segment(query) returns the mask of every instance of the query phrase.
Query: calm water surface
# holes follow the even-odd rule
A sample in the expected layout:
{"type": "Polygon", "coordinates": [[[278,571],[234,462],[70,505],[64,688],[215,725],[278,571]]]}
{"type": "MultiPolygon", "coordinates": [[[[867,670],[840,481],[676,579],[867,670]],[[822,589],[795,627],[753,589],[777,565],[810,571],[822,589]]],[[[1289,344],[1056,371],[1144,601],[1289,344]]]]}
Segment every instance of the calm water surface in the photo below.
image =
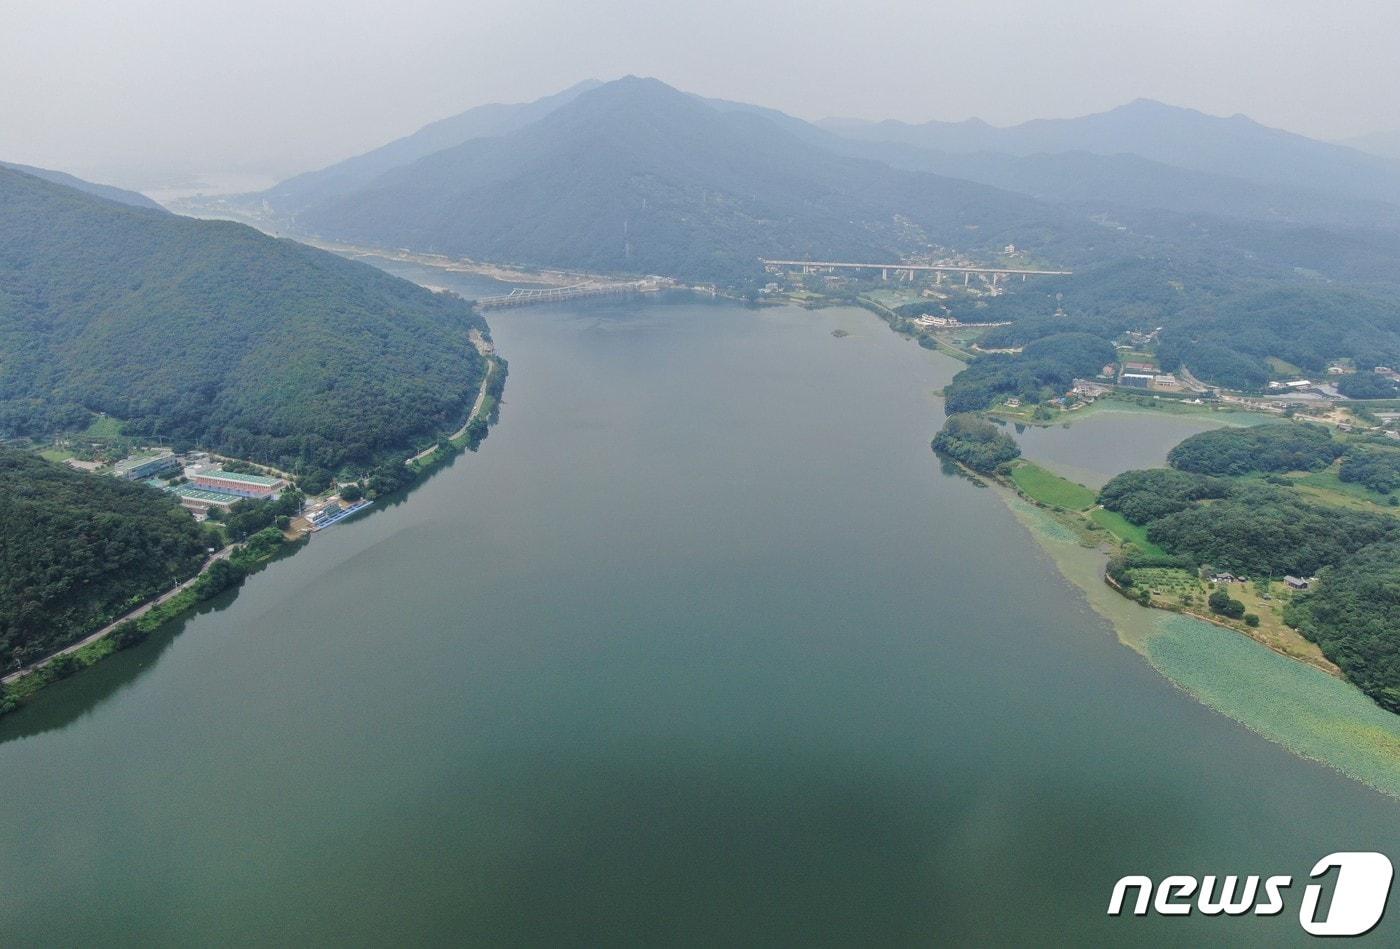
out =
{"type": "Polygon", "coordinates": [[[1177,415],[1145,409],[1095,406],[1091,411],[1080,413],[1071,423],[1049,426],[1011,426],[1008,430],[1013,433],[1027,458],[1043,463],[1062,475],[1097,489],[1115,475],[1127,470],[1165,466],[1167,454],[1177,443],[1194,434],[1230,424],[1257,424],[1264,416],[1245,416],[1241,413],[1219,413],[1215,415],[1177,415]]]}
{"type": "Polygon", "coordinates": [[[502,420],[478,454],[463,457],[406,499],[318,536],[307,549],[252,578],[237,598],[51,692],[0,726],[0,928],[5,945],[254,943],[928,943],[1272,943],[1301,936],[1295,920],[1109,920],[1104,913],[1113,880],[1126,873],[1306,873],[1317,857],[1341,849],[1400,851],[1398,803],[1257,737],[1181,692],[1120,643],[993,492],[943,474],[927,443],[942,419],[935,393],[959,366],[897,338],[864,311],[751,310],[690,305],[630,309],[524,310],[492,316],[495,340],[512,365],[502,420]]]}

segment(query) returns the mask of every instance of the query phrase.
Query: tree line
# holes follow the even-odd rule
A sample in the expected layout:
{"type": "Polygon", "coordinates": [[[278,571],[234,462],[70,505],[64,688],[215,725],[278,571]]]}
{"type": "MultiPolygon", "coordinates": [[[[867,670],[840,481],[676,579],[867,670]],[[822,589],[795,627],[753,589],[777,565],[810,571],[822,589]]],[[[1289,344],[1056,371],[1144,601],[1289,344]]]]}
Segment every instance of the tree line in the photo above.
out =
{"type": "Polygon", "coordinates": [[[0,447],[0,666],[8,672],[63,647],[192,575],[201,567],[208,547],[221,544],[216,534],[199,526],[171,495],[143,484],[79,473],[25,452],[0,447]]]}
{"type": "MultiPolygon", "coordinates": [[[[1125,586],[1130,586],[1133,566],[1175,566],[1193,570],[1204,565],[1255,577],[1318,576],[1312,589],[1293,595],[1283,618],[1320,647],[1351,681],[1388,710],[1400,712],[1400,519],[1381,512],[1330,506],[1307,499],[1282,478],[1264,482],[1253,476],[1263,473],[1325,467],[1341,454],[1344,466],[1355,458],[1373,466],[1379,456],[1400,453],[1362,444],[1340,444],[1322,427],[1283,423],[1243,429],[1224,429],[1191,436],[1168,453],[1172,468],[1128,471],[1110,480],[1099,493],[1100,504],[1147,529],[1147,538],[1168,553],[1163,559],[1130,551],[1111,560],[1108,573],[1125,586]]],[[[1212,597],[1211,608],[1224,615],[1248,618],[1241,603],[1225,595],[1212,597]]]]}

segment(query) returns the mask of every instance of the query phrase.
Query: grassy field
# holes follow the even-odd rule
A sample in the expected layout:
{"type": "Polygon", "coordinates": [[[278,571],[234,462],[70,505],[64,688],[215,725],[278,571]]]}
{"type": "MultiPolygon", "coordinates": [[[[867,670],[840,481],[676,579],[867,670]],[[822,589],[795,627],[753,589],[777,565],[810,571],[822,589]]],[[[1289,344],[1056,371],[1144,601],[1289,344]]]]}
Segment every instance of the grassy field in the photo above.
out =
{"type": "Polygon", "coordinates": [[[1295,377],[1303,374],[1303,370],[1299,367],[1277,357],[1266,357],[1266,361],[1271,371],[1277,375],[1295,377]]]}
{"type": "Polygon", "coordinates": [[[918,291],[901,289],[883,289],[868,290],[862,295],[892,310],[904,305],[921,301],[922,297],[918,291]]]}
{"type": "Polygon", "coordinates": [[[1030,498],[1048,506],[1075,511],[1085,511],[1095,503],[1097,495],[1093,490],[1057,475],[1029,461],[1022,461],[1012,471],[1012,478],[1018,488],[1030,498]]]}
{"type": "Polygon", "coordinates": [[[1165,551],[1148,540],[1145,528],[1131,523],[1119,513],[1099,508],[1090,513],[1091,520],[1124,542],[1133,544],[1145,553],[1153,555],[1165,555],[1165,551]]]}
{"type": "Polygon", "coordinates": [[[1336,463],[1320,471],[1289,475],[1301,492],[1320,501],[1340,506],[1374,510],[1378,509],[1390,513],[1399,513],[1400,509],[1390,507],[1386,496],[1374,491],[1359,483],[1341,481],[1338,474],[1340,463],[1336,463]]]}
{"type": "Polygon", "coordinates": [[[80,437],[95,439],[115,439],[121,435],[122,420],[103,415],[94,417],[88,428],[82,433],[80,437]]]}

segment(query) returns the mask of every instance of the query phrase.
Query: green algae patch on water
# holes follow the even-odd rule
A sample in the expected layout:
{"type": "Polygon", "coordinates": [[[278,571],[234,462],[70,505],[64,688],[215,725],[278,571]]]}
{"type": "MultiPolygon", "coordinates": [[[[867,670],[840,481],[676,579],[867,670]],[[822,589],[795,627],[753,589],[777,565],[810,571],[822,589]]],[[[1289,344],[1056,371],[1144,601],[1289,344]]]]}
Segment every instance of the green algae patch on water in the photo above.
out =
{"type": "Polygon", "coordinates": [[[1146,655],[1146,637],[1156,631],[1153,622],[1158,611],[1146,610],[1117,593],[1102,581],[1106,555],[1081,517],[1082,527],[1070,520],[1074,515],[1056,515],[1032,504],[1004,487],[998,492],[1017,517],[1053,560],[1061,574],[1079,588],[1094,610],[1111,623],[1121,642],[1146,655]]]}
{"type": "Polygon", "coordinates": [[[1063,575],[1081,589],[1092,608],[1111,623],[1120,642],[1141,653],[1158,672],[1207,706],[1302,757],[1316,760],[1384,793],[1400,799],[1400,717],[1379,708],[1355,687],[1303,662],[1282,656],[1243,634],[1179,614],[1141,607],[1114,591],[1101,579],[1106,555],[1083,534],[1004,488],[998,493],[1054,561],[1063,575]]]}
{"type": "Polygon", "coordinates": [[[1296,753],[1328,764],[1348,775],[1393,796],[1400,797],[1400,717],[1377,706],[1355,687],[1304,663],[1280,655],[1239,634],[1199,620],[1164,613],[1159,632],[1147,639],[1147,656],[1154,667],[1204,703],[1296,753]]]}

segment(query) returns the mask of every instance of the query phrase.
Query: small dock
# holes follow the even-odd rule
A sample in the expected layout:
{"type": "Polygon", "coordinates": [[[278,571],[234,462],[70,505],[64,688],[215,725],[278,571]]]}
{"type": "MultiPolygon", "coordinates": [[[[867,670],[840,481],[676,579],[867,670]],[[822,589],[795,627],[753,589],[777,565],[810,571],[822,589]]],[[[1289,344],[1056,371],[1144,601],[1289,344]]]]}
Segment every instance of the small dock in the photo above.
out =
{"type": "Polygon", "coordinates": [[[372,501],[365,499],[347,506],[337,505],[329,505],[307,515],[308,532],[317,532],[325,529],[339,522],[371,505],[372,501]]]}

